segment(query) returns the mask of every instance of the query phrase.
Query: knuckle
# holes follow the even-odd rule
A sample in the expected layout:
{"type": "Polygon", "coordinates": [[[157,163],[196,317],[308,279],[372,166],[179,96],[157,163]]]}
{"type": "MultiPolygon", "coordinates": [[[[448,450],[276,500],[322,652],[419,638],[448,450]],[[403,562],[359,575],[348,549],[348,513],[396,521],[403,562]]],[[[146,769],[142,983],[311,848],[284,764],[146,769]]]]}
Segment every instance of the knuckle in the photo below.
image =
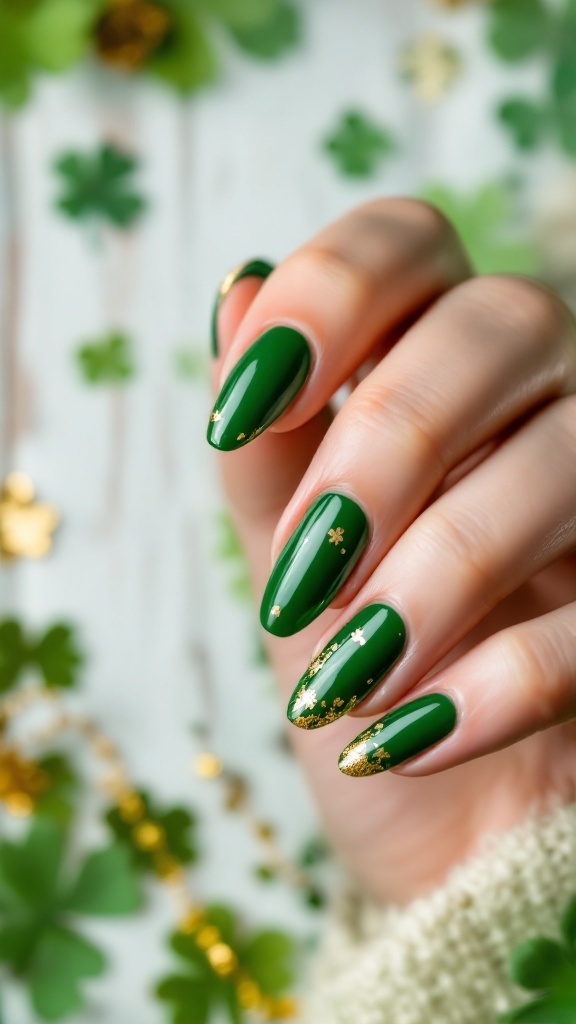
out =
{"type": "Polygon", "coordinates": [[[361,311],[372,299],[378,284],[376,276],[369,268],[354,258],[353,250],[348,251],[317,242],[309,245],[290,258],[295,282],[302,281],[302,285],[313,293],[322,294],[326,302],[330,302],[331,296],[341,306],[343,300],[355,310],[361,311]]]}
{"type": "Polygon", "coordinates": [[[534,280],[519,276],[503,274],[473,278],[459,285],[455,291],[455,298],[465,301],[469,312],[471,308],[481,316],[485,329],[493,325],[499,335],[504,327],[515,336],[523,339],[557,343],[559,337],[566,334],[567,321],[572,319],[563,301],[544,285],[534,280]]]}
{"type": "Polygon", "coordinates": [[[448,509],[433,505],[424,516],[419,541],[427,560],[445,567],[446,579],[450,576],[456,581],[461,580],[460,589],[478,601],[491,605],[496,579],[494,557],[493,527],[489,520],[477,506],[455,506],[452,501],[448,509]]]}
{"type": "Polygon", "coordinates": [[[420,466],[433,467],[437,476],[444,475],[448,468],[448,455],[446,451],[438,410],[431,396],[426,396],[418,390],[399,386],[392,387],[370,382],[370,386],[358,388],[350,405],[344,407],[346,436],[359,431],[365,439],[366,434],[389,440],[395,451],[403,451],[410,460],[420,466]]]}
{"type": "Polygon", "coordinates": [[[575,708],[576,667],[569,651],[574,649],[575,638],[561,622],[555,623],[548,618],[546,625],[537,623],[509,630],[500,635],[501,654],[505,663],[507,677],[526,706],[530,707],[532,717],[540,728],[548,727],[570,703],[575,708]]]}

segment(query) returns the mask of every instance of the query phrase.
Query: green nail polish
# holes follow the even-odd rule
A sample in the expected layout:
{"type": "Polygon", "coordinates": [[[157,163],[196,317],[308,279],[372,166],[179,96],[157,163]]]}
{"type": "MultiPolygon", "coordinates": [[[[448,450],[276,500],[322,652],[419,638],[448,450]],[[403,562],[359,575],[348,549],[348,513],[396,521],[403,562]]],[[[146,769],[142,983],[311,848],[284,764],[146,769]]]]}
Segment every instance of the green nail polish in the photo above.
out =
{"type": "Polygon", "coordinates": [[[308,342],[300,332],[290,327],[276,326],[268,330],[255,341],[239,360],[223,385],[211,415],[207,436],[209,443],[218,449],[225,451],[236,450],[251,441],[271,425],[291,404],[306,382],[311,364],[311,350],[308,342]]]}
{"type": "Polygon", "coordinates": [[[427,694],[395,709],[358,735],[343,751],[339,760],[339,768],[345,774],[355,777],[363,777],[382,772],[394,767],[412,758],[443,739],[453,731],[456,721],[456,709],[452,700],[443,694],[427,694]]]}
{"type": "Polygon", "coordinates": [[[372,690],[398,659],[404,647],[406,636],[404,623],[396,611],[384,604],[375,603],[365,607],[346,624],[313,660],[301,679],[290,700],[287,713],[290,721],[301,728],[314,729],[329,724],[348,712],[372,690]]]}
{"type": "Polygon", "coordinates": [[[263,279],[267,278],[274,269],[274,265],[263,259],[254,259],[238,265],[226,275],[222,281],[216,297],[213,309],[211,323],[211,342],[212,354],[215,359],[219,353],[217,326],[218,310],[223,299],[237,282],[245,278],[252,276],[263,279]]]}
{"type": "Polygon", "coordinates": [[[355,566],[367,543],[369,531],[366,516],[358,504],[348,497],[335,493],[324,493],[313,503],[281,553],[269,579],[262,601],[260,616],[262,626],[276,636],[289,636],[299,631],[312,621],[328,606],[355,566]]]}

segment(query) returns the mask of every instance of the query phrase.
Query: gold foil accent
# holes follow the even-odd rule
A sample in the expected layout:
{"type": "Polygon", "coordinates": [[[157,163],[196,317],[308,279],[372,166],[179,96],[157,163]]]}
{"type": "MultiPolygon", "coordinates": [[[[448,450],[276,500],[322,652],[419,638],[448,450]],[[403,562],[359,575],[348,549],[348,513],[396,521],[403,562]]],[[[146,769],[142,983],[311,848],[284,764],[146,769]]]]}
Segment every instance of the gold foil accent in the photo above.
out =
{"type": "Polygon", "coordinates": [[[210,417],[210,421],[211,423],[215,423],[220,421],[224,418],[223,417],[222,413],[218,410],[214,410],[211,415],[210,417]]]}
{"type": "Polygon", "coordinates": [[[338,527],[334,529],[330,529],[326,535],[330,538],[329,543],[332,543],[338,546],[342,543],[345,531],[344,528],[338,527]]]}
{"type": "Polygon", "coordinates": [[[276,618],[280,617],[281,611],[281,609],[279,605],[274,605],[271,610],[271,614],[276,618]]]}
{"type": "Polygon", "coordinates": [[[364,646],[366,644],[366,640],[364,637],[363,628],[358,628],[351,633],[350,637],[352,641],[360,646],[364,646]]]}

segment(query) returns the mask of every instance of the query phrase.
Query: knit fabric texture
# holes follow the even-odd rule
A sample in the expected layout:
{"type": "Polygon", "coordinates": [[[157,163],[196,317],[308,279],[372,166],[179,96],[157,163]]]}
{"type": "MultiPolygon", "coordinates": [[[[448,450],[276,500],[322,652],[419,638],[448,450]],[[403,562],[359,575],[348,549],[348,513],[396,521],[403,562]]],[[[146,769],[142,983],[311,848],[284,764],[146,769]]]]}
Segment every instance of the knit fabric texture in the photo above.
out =
{"type": "Polygon", "coordinates": [[[576,805],[570,805],[540,817],[533,817],[507,833],[486,840],[481,854],[453,870],[443,887],[401,909],[376,907],[360,896],[349,891],[335,907],[303,1001],[300,1024],[495,1024],[498,1014],[528,1000],[528,994],[515,987],[509,979],[509,953],[519,943],[536,934],[558,935],[560,914],[572,895],[576,894],[576,805]]]}

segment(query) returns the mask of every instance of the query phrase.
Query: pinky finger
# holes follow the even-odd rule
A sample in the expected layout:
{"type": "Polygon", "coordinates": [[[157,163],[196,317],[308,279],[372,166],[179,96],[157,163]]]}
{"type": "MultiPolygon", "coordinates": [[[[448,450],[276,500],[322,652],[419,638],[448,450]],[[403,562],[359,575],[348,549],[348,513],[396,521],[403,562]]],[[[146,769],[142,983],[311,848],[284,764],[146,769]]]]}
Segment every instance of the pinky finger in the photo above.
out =
{"type": "Polygon", "coordinates": [[[346,775],[361,777],[392,769],[405,776],[424,776],[436,773],[501,749],[542,730],[565,723],[576,716],[576,606],[575,602],[560,609],[494,634],[414,690],[412,700],[397,706],[353,739],[341,754],[339,768],[346,775]]]}

